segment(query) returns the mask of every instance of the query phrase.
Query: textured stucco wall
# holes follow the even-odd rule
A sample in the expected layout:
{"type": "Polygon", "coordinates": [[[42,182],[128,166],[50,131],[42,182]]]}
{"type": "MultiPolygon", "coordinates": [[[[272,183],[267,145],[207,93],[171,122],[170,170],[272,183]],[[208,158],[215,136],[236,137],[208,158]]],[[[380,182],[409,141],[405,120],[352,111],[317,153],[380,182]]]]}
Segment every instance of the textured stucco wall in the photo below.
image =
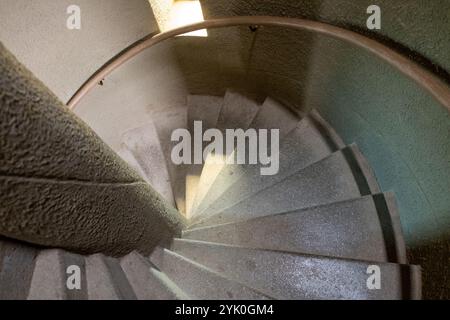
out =
{"type": "Polygon", "coordinates": [[[200,0],[205,18],[223,17],[237,15],[266,15],[304,18],[328,23],[356,31],[379,40],[395,47],[432,70],[445,77],[450,83],[450,61],[449,57],[450,47],[450,2],[446,0],[360,0],[356,1],[352,0],[229,0],[225,1],[209,0],[200,0]],[[369,31],[366,26],[367,15],[366,11],[369,5],[379,5],[382,11],[382,30],[369,31]]]}
{"type": "Polygon", "coordinates": [[[61,103],[48,89],[17,61],[0,43],[0,235],[19,240],[45,246],[60,247],[84,253],[102,252],[111,255],[120,255],[136,249],[148,254],[154,246],[180,232],[183,225],[182,217],[144,182],[90,129],[61,103]]]}
{"type": "Polygon", "coordinates": [[[41,0],[37,1],[23,0],[1,0],[0,5],[0,41],[61,100],[66,103],[80,86],[102,65],[126,47],[145,36],[158,30],[148,0],[41,0]],[[77,4],[81,10],[81,30],[70,30],[66,28],[66,21],[68,17],[66,10],[68,5],[77,4]]]}
{"type": "Polygon", "coordinates": [[[83,99],[74,111],[84,121],[115,151],[119,151],[123,141],[122,136],[125,131],[142,126],[154,121],[162,115],[172,112],[176,113],[185,111],[186,98],[189,93],[186,84],[185,76],[179,66],[173,45],[169,42],[164,42],[154,47],[150,50],[146,50],[136,57],[123,65],[106,78],[102,86],[98,85],[90,92],[83,99]]]}

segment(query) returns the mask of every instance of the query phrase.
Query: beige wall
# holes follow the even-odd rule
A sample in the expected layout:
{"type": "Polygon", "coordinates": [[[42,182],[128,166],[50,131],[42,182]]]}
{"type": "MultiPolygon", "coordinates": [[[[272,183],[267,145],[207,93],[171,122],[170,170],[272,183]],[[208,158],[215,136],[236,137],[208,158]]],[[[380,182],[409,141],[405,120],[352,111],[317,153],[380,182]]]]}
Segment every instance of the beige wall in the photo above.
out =
{"type": "Polygon", "coordinates": [[[67,102],[80,86],[101,66],[111,58],[129,45],[149,34],[158,30],[148,0],[41,0],[37,1],[25,0],[0,0],[0,39],[7,48],[58,96],[63,102],[67,102]],[[70,4],[77,4],[81,9],[82,30],[69,30],[66,26],[67,15],[66,10],[70,4]]]}

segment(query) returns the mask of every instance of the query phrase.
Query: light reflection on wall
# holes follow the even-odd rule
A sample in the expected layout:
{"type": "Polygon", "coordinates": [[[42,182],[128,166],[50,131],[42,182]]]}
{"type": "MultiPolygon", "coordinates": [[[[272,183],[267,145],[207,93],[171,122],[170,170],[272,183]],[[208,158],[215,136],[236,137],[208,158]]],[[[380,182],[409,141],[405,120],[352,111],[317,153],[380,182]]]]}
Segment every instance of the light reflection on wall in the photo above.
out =
{"type": "MultiPolygon", "coordinates": [[[[159,26],[161,32],[163,32],[176,28],[190,24],[204,21],[203,13],[200,2],[196,0],[149,0],[151,6],[159,26]]],[[[207,37],[207,30],[205,29],[195,31],[183,34],[180,36],[192,36],[207,37]]]]}

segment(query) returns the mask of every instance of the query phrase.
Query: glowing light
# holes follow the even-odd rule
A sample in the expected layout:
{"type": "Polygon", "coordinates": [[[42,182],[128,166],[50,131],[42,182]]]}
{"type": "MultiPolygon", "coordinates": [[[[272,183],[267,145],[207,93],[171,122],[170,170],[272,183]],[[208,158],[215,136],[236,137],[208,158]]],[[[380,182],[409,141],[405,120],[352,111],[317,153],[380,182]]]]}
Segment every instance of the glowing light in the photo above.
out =
{"type": "MultiPolygon", "coordinates": [[[[198,22],[204,21],[203,13],[200,2],[197,0],[192,1],[188,0],[173,1],[169,0],[149,0],[160,29],[163,32],[176,28],[198,22]]],[[[207,37],[207,30],[203,29],[180,35],[183,36],[192,36],[207,37]]]]}

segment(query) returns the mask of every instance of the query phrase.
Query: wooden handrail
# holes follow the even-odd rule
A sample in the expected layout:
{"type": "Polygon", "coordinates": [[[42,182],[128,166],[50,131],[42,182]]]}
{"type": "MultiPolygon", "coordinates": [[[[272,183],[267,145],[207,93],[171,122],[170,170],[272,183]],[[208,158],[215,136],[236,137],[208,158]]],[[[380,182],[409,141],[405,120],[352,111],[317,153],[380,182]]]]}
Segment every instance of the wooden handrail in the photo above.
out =
{"type": "Polygon", "coordinates": [[[144,50],[158,43],[176,36],[201,29],[207,29],[247,25],[276,26],[294,29],[311,31],[345,41],[362,48],[377,56],[408,77],[412,79],[419,85],[427,91],[441,104],[450,112],[450,87],[444,82],[436,76],[421,66],[379,42],[352,31],[320,22],[302,19],[265,16],[238,16],[218,19],[208,20],[174,29],[166,32],[160,33],[135,45],[124,51],[106,64],[101,68],[86,82],[82,86],[67,103],[68,107],[73,110],[86,94],[108,75],[120,66],[144,50]]]}

